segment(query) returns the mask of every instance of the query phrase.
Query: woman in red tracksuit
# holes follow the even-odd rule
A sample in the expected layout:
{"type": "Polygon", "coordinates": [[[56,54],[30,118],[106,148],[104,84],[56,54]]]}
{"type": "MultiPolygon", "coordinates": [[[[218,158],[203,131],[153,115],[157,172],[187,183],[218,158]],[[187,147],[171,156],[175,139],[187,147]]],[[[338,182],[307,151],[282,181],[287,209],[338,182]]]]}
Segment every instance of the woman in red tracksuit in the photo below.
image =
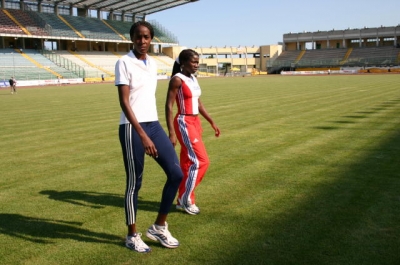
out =
{"type": "Polygon", "coordinates": [[[174,65],[172,76],[169,85],[165,108],[167,125],[171,142],[175,147],[177,138],[181,146],[180,157],[180,163],[184,176],[179,188],[177,209],[182,209],[192,215],[196,215],[200,213],[200,209],[196,206],[194,190],[202,180],[206,172],[209,165],[209,160],[202,138],[202,129],[199,116],[200,113],[210,124],[214,130],[216,138],[220,135],[220,131],[206,110],[199,98],[201,94],[201,90],[196,78],[193,74],[198,70],[199,60],[199,55],[193,50],[187,49],[182,51],[174,65]],[[176,101],[179,112],[173,118],[173,106],[176,101]]]}

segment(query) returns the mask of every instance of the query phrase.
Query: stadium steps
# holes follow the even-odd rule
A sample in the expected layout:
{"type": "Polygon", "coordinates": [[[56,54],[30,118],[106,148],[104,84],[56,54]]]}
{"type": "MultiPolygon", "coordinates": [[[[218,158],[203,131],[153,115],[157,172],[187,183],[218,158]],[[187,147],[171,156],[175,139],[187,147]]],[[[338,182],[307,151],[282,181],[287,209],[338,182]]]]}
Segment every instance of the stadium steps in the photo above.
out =
{"type": "Polygon", "coordinates": [[[62,15],[63,18],[86,38],[89,39],[98,39],[115,40],[120,41],[124,40],[120,35],[104,24],[101,20],[97,18],[83,17],[66,15],[62,15]]]}
{"type": "Polygon", "coordinates": [[[347,60],[351,54],[353,50],[353,48],[349,48],[346,53],[344,57],[340,62],[340,65],[342,65],[346,63],[347,61],[347,60]]]}
{"type": "Polygon", "coordinates": [[[129,23],[124,21],[106,20],[107,24],[111,26],[121,35],[125,38],[124,39],[130,40],[130,34],[129,36],[130,28],[132,25],[132,23],[129,23]]]}
{"type": "Polygon", "coordinates": [[[178,41],[176,37],[170,32],[168,31],[159,23],[156,21],[153,20],[149,21],[152,25],[154,29],[156,39],[155,37],[154,40],[155,40],[161,43],[178,43],[178,41]]]}
{"type": "Polygon", "coordinates": [[[115,76],[115,74],[111,72],[106,70],[101,67],[95,65],[91,62],[87,60],[83,57],[81,56],[77,53],[73,51],[68,51],[76,57],[80,59],[80,60],[84,62],[88,65],[101,71],[102,72],[103,72],[110,76],[115,76]]]}
{"type": "Polygon", "coordinates": [[[305,49],[304,51],[303,49],[295,60],[294,63],[298,63],[304,55],[306,53],[305,49]]]}
{"type": "Polygon", "coordinates": [[[383,46],[379,47],[368,47],[354,48],[347,61],[345,65],[363,65],[371,67],[376,66],[380,66],[384,65],[387,66],[395,64],[397,60],[398,56],[398,48],[391,46],[383,46]]]}
{"type": "Polygon", "coordinates": [[[115,29],[104,20],[101,20],[104,24],[112,30],[123,40],[130,41],[126,38],[115,29]]]}
{"type": "Polygon", "coordinates": [[[171,74],[172,73],[173,65],[175,61],[171,58],[162,54],[150,54],[151,57],[154,58],[158,66],[158,73],[169,74],[171,74]]]}
{"type": "Polygon", "coordinates": [[[32,17],[37,15],[38,19],[40,19],[51,28],[49,30],[49,35],[54,36],[63,37],[67,37],[76,38],[80,36],[76,34],[76,33],[61,20],[56,14],[49,13],[45,13],[30,11],[26,11],[29,12],[32,17]]]}
{"type": "Polygon", "coordinates": [[[45,36],[49,35],[45,28],[38,23],[35,16],[32,16],[32,13],[21,10],[13,9],[9,9],[8,12],[30,33],[33,35],[40,36],[45,36]]]}
{"type": "Polygon", "coordinates": [[[153,57],[152,55],[153,58],[157,60],[163,64],[170,67],[174,66],[164,60],[159,56],[154,55],[153,57]]]}
{"type": "Polygon", "coordinates": [[[0,10],[0,31],[1,33],[12,34],[22,34],[23,30],[22,32],[21,28],[16,25],[3,11],[4,10],[0,10]]]}
{"type": "Polygon", "coordinates": [[[80,37],[84,39],[85,39],[85,36],[84,36],[70,24],[67,20],[62,17],[63,16],[58,15],[59,19],[61,20],[68,26],[80,37]]]}
{"type": "Polygon", "coordinates": [[[53,70],[43,66],[43,65],[38,62],[32,58],[28,55],[22,52],[18,49],[13,49],[18,53],[19,53],[25,58],[31,62],[39,68],[43,69],[58,77],[59,75],[60,77],[62,76],[58,73],[54,71],[53,70]]]}
{"type": "Polygon", "coordinates": [[[103,72],[105,76],[114,76],[110,74],[115,72],[115,65],[119,57],[110,51],[90,51],[86,52],[77,52],[79,55],[83,57],[94,65],[98,67],[96,70],[97,72],[99,68],[106,71],[107,72],[103,72]]]}
{"type": "Polygon", "coordinates": [[[16,18],[13,17],[11,13],[4,9],[3,10],[3,11],[15,24],[19,26],[26,35],[33,35],[20,23],[19,22],[16,18]]]}
{"type": "Polygon", "coordinates": [[[59,55],[57,59],[57,55],[47,51],[38,51],[31,49],[24,49],[24,53],[26,54],[45,67],[51,69],[59,74],[64,78],[74,78],[79,77],[79,69],[76,69],[76,67],[73,67],[71,62],[67,62],[65,59],[61,62],[59,55]]]}
{"type": "MultiPolygon", "coordinates": [[[[103,72],[99,71],[100,70],[96,68],[89,65],[84,61],[77,57],[69,51],[67,50],[59,50],[55,52],[55,53],[63,58],[68,59],[66,60],[70,61],[83,69],[84,69],[84,78],[90,78],[94,77],[99,78],[103,72]]],[[[85,54],[81,55],[85,57],[85,54]]]]}
{"type": "MultiPolygon", "coordinates": [[[[153,39],[153,43],[171,43],[175,44],[179,42],[177,40],[173,35],[173,34],[169,32],[165,29],[158,23],[155,21],[149,21],[152,25],[154,29],[155,35],[153,39]]],[[[130,36],[129,34],[132,23],[124,21],[106,20],[105,22],[113,28],[117,32],[119,32],[118,36],[123,36],[125,40],[130,40],[130,36]]]]}
{"type": "Polygon", "coordinates": [[[117,53],[118,52],[111,51],[114,55],[120,58],[121,57],[123,56],[117,53]]]}
{"type": "Polygon", "coordinates": [[[162,43],[162,41],[156,36],[154,36],[154,38],[158,43],[162,43]]]}

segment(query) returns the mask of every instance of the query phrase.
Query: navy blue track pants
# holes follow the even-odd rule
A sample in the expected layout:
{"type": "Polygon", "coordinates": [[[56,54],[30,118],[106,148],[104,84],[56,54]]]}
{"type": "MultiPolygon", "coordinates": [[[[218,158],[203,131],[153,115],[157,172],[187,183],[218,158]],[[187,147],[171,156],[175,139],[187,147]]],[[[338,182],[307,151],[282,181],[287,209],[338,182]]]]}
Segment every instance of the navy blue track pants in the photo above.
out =
{"type": "MultiPolygon", "coordinates": [[[[145,151],[140,138],[133,126],[130,124],[124,124],[119,126],[119,137],[122,149],[124,163],[126,174],[125,207],[126,225],[135,224],[138,205],[138,194],[141,187],[142,183],[145,155],[145,151]]],[[[158,152],[158,158],[153,159],[162,167],[167,177],[167,179],[163,189],[159,211],[162,214],[168,214],[177,192],[183,176],[183,174],[174,148],[168,137],[158,121],[139,123],[153,142],[158,152]]]]}

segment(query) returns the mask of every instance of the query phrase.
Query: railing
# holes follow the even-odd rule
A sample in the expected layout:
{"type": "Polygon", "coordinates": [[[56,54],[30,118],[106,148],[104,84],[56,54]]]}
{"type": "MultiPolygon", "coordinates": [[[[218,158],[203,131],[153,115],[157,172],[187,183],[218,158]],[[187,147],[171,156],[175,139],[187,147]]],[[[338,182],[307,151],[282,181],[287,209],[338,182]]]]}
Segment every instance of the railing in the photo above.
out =
{"type": "MultiPolygon", "coordinates": [[[[162,36],[156,36],[160,38],[165,37],[169,39],[166,41],[170,41],[172,43],[178,43],[178,41],[177,37],[167,30],[159,23],[157,21],[151,20],[152,21],[148,21],[154,26],[155,31],[160,31],[160,35],[162,36]]],[[[156,35],[158,35],[157,33],[156,35]]]]}
{"type": "Polygon", "coordinates": [[[82,78],[86,78],[86,72],[84,68],[61,56],[50,51],[45,50],[41,50],[41,54],[45,57],[52,61],[52,62],[58,66],[66,69],[73,73],[82,78]]]}

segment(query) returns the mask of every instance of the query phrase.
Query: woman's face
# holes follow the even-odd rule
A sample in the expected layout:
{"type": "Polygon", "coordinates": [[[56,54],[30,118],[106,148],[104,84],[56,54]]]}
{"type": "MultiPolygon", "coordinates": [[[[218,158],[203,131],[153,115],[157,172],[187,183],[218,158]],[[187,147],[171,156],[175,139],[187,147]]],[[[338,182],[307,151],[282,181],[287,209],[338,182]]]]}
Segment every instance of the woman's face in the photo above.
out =
{"type": "Polygon", "coordinates": [[[184,62],[182,69],[183,72],[188,72],[186,73],[195,74],[193,73],[197,72],[199,64],[199,57],[197,55],[193,55],[188,61],[184,62]]]}
{"type": "Polygon", "coordinates": [[[131,37],[132,43],[133,41],[134,50],[139,57],[144,57],[147,53],[150,46],[151,40],[152,40],[150,30],[146,27],[142,25],[137,27],[134,33],[131,37]]]}

